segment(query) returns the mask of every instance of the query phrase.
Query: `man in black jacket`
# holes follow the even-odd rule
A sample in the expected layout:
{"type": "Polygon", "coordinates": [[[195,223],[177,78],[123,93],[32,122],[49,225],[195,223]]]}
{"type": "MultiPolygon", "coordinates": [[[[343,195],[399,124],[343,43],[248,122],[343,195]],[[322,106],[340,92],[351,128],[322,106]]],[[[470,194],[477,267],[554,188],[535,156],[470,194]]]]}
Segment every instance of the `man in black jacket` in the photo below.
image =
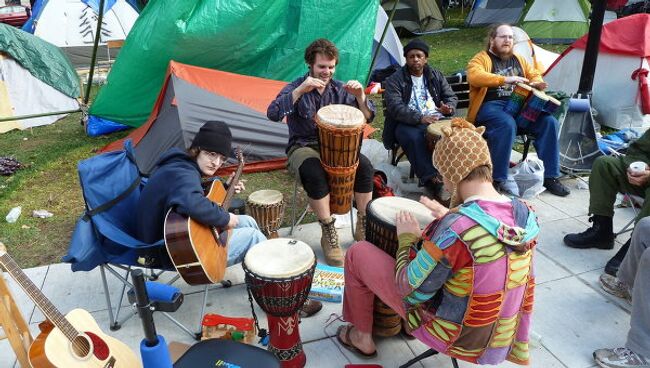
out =
{"type": "Polygon", "coordinates": [[[429,50],[428,45],[419,39],[414,39],[404,47],[404,55],[406,59],[406,65],[396,72],[385,81],[384,101],[386,108],[385,125],[383,135],[383,141],[386,148],[391,150],[394,144],[399,144],[405,152],[421,184],[428,188],[434,196],[438,196],[442,188],[442,183],[438,178],[438,173],[432,162],[432,152],[427,148],[426,139],[427,127],[444,117],[453,116],[458,100],[445,78],[441,72],[428,66],[427,61],[429,50]]]}

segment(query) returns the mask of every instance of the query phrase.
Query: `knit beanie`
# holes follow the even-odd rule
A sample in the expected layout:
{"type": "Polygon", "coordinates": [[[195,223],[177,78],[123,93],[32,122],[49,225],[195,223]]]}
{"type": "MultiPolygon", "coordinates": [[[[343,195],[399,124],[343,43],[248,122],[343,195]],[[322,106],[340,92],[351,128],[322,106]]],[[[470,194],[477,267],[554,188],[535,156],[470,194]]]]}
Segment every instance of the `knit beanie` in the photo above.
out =
{"type": "Polygon", "coordinates": [[[197,147],[205,151],[209,151],[219,153],[227,157],[231,156],[232,146],[232,134],[227,124],[222,121],[207,121],[199,130],[192,142],[191,147],[197,147]]]}
{"type": "Polygon", "coordinates": [[[428,58],[429,52],[429,47],[425,42],[421,40],[416,38],[409,42],[403,49],[403,54],[406,58],[407,53],[411,50],[413,49],[417,49],[423,51],[428,58]]]}
{"type": "Polygon", "coordinates": [[[477,127],[462,118],[452,118],[451,127],[442,128],[442,139],[437,143],[432,157],[433,163],[442,176],[452,183],[452,192],[450,208],[455,207],[460,204],[457,191],[459,183],[474,169],[482,165],[489,166],[492,170],[492,164],[489,150],[486,142],[482,135],[485,130],[485,126],[477,127]]]}

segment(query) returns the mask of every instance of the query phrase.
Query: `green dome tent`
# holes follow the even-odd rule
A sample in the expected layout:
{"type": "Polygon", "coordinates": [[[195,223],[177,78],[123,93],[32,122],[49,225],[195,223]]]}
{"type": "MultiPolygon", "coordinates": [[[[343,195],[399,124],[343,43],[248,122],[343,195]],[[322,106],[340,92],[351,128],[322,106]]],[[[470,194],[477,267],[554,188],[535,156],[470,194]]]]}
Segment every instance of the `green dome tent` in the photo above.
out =
{"type": "Polygon", "coordinates": [[[100,91],[90,110],[91,119],[100,118],[136,127],[141,125],[149,115],[164,81],[166,69],[170,60],[202,67],[277,80],[290,81],[306,72],[303,56],[305,47],[316,38],[325,37],[334,42],[340,50],[340,60],[335,77],[342,80],[356,79],[364,81],[370,65],[378,1],[340,0],[336,2],[309,0],[234,0],[230,1],[206,0],[184,0],[180,1],[152,1],[147,4],[131,30],[109,75],[106,84],[100,91]]]}
{"type": "Polygon", "coordinates": [[[587,0],[535,0],[528,11],[520,26],[529,36],[534,43],[550,43],[569,44],[586,34],[589,28],[588,17],[590,10],[590,6],[587,0]]]}

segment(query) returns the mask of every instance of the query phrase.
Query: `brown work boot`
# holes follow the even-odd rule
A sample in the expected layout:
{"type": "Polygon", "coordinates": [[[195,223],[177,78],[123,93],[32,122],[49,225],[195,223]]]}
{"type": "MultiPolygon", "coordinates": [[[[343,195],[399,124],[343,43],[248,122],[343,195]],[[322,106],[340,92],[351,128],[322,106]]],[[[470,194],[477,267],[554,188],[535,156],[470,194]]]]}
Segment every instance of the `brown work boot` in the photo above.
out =
{"type": "Polygon", "coordinates": [[[354,240],[356,241],[360,241],[365,240],[366,217],[366,214],[362,214],[359,212],[357,212],[357,220],[355,228],[354,236],[354,240]]]}
{"type": "Polygon", "coordinates": [[[327,264],[331,266],[342,267],[344,263],[344,256],[338,240],[338,235],[334,225],[335,219],[332,217],[326,220],[319,220],[322,230],[321,245],[325,258],[327,264]]]}

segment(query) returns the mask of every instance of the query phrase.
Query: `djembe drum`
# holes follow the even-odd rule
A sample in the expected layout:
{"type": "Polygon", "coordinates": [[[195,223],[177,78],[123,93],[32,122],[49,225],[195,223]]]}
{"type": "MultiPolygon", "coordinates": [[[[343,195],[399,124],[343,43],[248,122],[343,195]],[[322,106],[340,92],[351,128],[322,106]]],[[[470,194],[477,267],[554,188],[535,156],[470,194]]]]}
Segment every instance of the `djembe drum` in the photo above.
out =
{"type": "Polygon", "coordinates": [[[398,246],[398,241],[395,224],[396,216],[400,211],[405,210],[411,212],[419,223],[420,228],[424,229],[428,225],[435,219],[428,208],[419,202],[410,199],[398,197],[380,197],[371,201],[368,205],[366,223],[366,240],[380,248],[390,255],[395,259],[398,246]]]}
{"type": "Polygon", "coordinates": [[[525,104],[517,117],[518,122],[526,121],[531,122],[535,122],[539,117],[542,112],[545,112],[546,107],[549,102],[549,98],[543,91],[539,90],[533,90],[532,94],[528,98],[525,104]]]}
{"type": "Polygon", "coordinates": [[[426,135],[426,139],[427,147],[432,153],[437,143],[442,137],[442,128],[447,127],[451,127],[451,119],[445,119],[432,123],[427,126],[426,135]]]}
{"type": "Polygon", "coordinates": [[[299,334],[299,318],[297,312],[305,302],[310,290],[316,264],[316,257],[312,249],[305,243],[295,240],[282,238],[263,241],[248,251],[242,264],[245,274],[245,279],[248,291],[262,309],[266,312],[270,337],[268,349],[280,360],[282,368],[304,367],[306,360],[299,334]]]}
{"type": "Polygon", "coordinates": [[[284,216],[285,204],[282,193],[276,190],[259,190],[250,194],[246,202],[247,213],[255,219],[262,232],[269,238],[278,238],[277,230],[280,228],[284,216]]]}
{"type": "Polygon", "coordinates": [[[504,111],[514,117],[516,117],[520,112],[533,90],[531,86],[521,83],[516,83],[512,93],[511,93],[510,98],[506,103],[504,107],[504,111]]]}
{"type": "MultiPolygon", "coordinates": [[[[366,240],[380,248],[395,259],[398,247],[398,242],[395,223],[396,216],[400,211],[405,210],[411,212],[419,223],[420,228],[424,229],[428,225],[435,219],[428,208],[419,202],[405,198],[397,197],[381,197],[373,200],[369,203],[367,208],[366,229],[366,240]]],[[[401,329],[401,317],[387,305],[377,298],[375,298],[373,313],[373,334],[386,337],[396,335],[401,329]]]]}
{"type": "Polygon", "coordinates": [[[366,120],[363,114],[359,109],[347,105],[336,104],[326,106],[318,110],[315,120],[318,128],[321,160],[322,165],[327,174],[330,191],[330,213],[344,214],[350,211],[352,203],[352,198],[355,176],[359,161],[359,155],[364,124],[366,120]]]}

